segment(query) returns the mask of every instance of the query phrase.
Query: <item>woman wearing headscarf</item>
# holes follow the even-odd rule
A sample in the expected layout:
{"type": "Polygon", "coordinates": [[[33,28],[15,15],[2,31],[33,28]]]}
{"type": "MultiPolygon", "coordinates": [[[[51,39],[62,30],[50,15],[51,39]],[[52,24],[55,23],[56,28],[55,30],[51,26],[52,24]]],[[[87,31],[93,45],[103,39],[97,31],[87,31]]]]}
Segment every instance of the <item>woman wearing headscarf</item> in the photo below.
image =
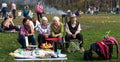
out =
{"type": "Polygon", "coordinates": [[[39,32],[38,39],[38,44],[39,42],[38,48],[40,48],[41,44],[46,42],[46,38],[49,38],[50,32],[50,24],[48,23],[48,19],[46,17],[42,17],[41,24],[39,24],[38,29],[38,34],[39,32]]]}
{"type": "Polygon", "coordinates": [[[54,16],[52,20],[53,20],[53,23],[51,25],[51,36],[54,37],[61,37],[63,33],[63,25],[60,21],[59,17],[55,16],[54,16]]]}
{"type": "MultiPolygon", "coordinates": [[[[62,40],[63,34],[64,30],[63,32],[64,28],[63,30],[63,25],[60,21],[60,18],[56,16],[54,16],[52,20],[53,20],[52,24],[51,25],[51,36],[54,38],[60,38],[60,42],[62,40]]],[[[55,42],[55,51],[57,48],[57,42],[55,42]]]]}

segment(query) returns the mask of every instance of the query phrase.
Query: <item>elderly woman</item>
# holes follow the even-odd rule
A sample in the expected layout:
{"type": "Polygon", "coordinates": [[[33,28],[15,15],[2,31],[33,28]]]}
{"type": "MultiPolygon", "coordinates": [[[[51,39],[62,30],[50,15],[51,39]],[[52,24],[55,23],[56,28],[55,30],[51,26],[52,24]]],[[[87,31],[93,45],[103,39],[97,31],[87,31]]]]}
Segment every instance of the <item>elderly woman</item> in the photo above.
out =
{"type": "Polygon", "coordinates": [[[38,34],[39,32],[38,39],[38,44],[39,42],[38,48],[40,48],[41,44],[46,42],[46,40],[45,39],[49,37],[50,33],[50,24],[48,23],[48,19],[46,17],[42,17],[42,20],[40,25],[39,23],[38,30],[38,34]]]}
{"type": "Polygon", "coordinates": [[[61,37],[63,33],[63,24],[58,20],[60,20],[59,17],[55,16],[53,18],[53,23],[51,25],[51,36],[54,37],[61,37]]]}
{"type": "Polygon", "coordinates": [[[28,42],[32,44],[32,45],[36,45],[36,42],[34,34],[34,30],[30,24],[30,22],[29,18],[24,18],[23,20],[23,24],[20,28],[19,34],[18,41],[22,46],[23,49],[26,48],[26,42],[25,38],[27,35],[28,39],[28,42]]]}
{"type": "Polygon", "coordinates": [[[84,52],[83,43],[83,36],[80,32],[81,30],[81,26],[79,22],[78,23],[77,19],[75,15],[72,15],[69,22],[66,23],[66,32],[65,41],[69,43],[66,44],[66,48],[69,53],[69,49],[67,48],[69,48],[70,40],[73,39],[78,39],[79,44],[80,43],[79,47],[80,47],[81,52],[84,52]]]}
{"type": "MultiPolygon", "coordinates": [[[[58,38],[62,39],[63,33],[63,25],[60,21],[59,17],[55,16],[53,18],[53,23],[51,25],[51,36],[54,38],[58,38]]],[[[57,43],[55,43],[55,51],[57,48],[57,43]]],[[[60,41],[61,41],[61,40],[60,39],[60,41]]]]}

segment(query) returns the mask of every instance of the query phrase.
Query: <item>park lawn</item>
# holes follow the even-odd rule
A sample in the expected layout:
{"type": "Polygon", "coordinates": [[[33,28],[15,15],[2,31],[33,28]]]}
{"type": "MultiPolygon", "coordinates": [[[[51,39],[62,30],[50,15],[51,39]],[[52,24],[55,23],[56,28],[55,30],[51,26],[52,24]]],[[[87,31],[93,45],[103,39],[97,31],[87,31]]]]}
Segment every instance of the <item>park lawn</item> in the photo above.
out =
{"type": "MultiPolygon", "coordinates": [[[[110,30],[111,31],[109,35],[114,36],[119,42],[120,40],[120,15],[115,15],[109,14],[111,15],[104,14],[101,14],[97,15],[82,15],[82,17],[78,17],[78,21],[81,23],[82,29],[81,33],[83,34],[84,38],[84,46],[85,50],[88,50],[90,46],[90,44],[91,44],[97,41],[101,41],[104,36],[106,33],[106,32],[110,30]]],[[[12,52],[18,48],[20,48],[20,44],[17,41],[18,34],[17,33],[13,33],[3,32],[5,33],[0,33],[0,62],[16,62],[12,59],[14,58],[10,56],[9,53],[12,52]]],[[[85,62],[83,59],[83,54],[79,53],[80,52],[76,52],[74,53],[65,53],[69,56],[67,56],[68,58],[67,62],[85,62]]],[[[86,61],[87,62],[118,62],[120,60],[120,56],[117,60],[116,57],[116,49],[114,46],[114,51],[112,59],[108,60],[100,60],[86,61]]],[[[21,24],[22,20],[23,19],[16,19],[14,20],[15,24],[21,24]]],[[[54,15],[44,15],[48,17],[49,21],[51,21],[53,16],[54,15]]],[[[94,56],[97,57],[97,56],[94,52],[94,56]]],[[[35,61],[33,62],[37,62],[39,61],[35,61]]],[[[37,32],[36,35],[37,37],[37,32]]],[[[1,19],[0,21],[1,23],[1,19]]],[[[55,62],[57,62],[56,60],[55,62]]]]}

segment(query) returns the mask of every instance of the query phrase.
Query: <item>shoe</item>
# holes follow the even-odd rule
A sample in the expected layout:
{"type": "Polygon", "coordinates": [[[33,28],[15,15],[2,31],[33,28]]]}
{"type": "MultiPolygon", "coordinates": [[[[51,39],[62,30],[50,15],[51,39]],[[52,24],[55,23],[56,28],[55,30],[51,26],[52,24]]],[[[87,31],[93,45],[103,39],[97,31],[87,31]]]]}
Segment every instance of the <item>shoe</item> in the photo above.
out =
{"type": "Polygon", "coordinates": [[[82,47],[80,49],[81,54],[82,53],[86,50],[82,47]]]}

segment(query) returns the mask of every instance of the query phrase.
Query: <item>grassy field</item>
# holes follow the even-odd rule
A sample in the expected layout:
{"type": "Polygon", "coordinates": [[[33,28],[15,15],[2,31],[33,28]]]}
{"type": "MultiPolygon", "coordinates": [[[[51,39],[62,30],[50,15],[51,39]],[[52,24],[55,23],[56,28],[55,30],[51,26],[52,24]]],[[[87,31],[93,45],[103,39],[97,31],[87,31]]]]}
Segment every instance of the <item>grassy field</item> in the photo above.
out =
{"type": "MultiPolygon", "coordinates": [[[[112,15],[100,14],[98,15],[82,15],[82,17],[79,17],[78,20],[81,24],[82,28],[81,34],[82,33],[84,37],[84,46],[85,50],[88,50],[90,46],[90,44],[91,44],[97,41],[101,41],[103,37],[106,33],[107,31],[111,30],[111,31],[110,35],[115,37],[119,42],[120,40],[120,15],[112,15]]],[[[9,53],[12,52],[18,48],[20,48],[21,47],[17,41],[16,38],[17,40],[18,35],[17,33],[13,33],[3,32],[5,33],[0,33],[0,62],[16,62],[13,59],[13,57],[9,56],[9,53]]],[[[114,53],[112,59],[108,60],[101,60],[85,61],[83,59],[83,54],[79,53],[80,52],[70,53],[65,53],[69,56],[67,56],[68,58],[67,62],[118,62],[120,60],[120,56],[117,60],[116,57],[116,50],[114,46],[114,53]]],[[[14,20],[15,24],[21,24],[22,20],[23,19],[18,19],[14,20]]],[[[53,16],[54,15],[44,15],[48,17],[49,21],[50,21],[53,16]]],[[[38,61],[33,61],[36,62],[38,61]]],[[[1,19],[0,21],[1,23],[1,19]]],[[[57,62],[56,60],[55,62],[57,62]]],[[[37,34],[36,35],[37,37],[37,34]]]]}

